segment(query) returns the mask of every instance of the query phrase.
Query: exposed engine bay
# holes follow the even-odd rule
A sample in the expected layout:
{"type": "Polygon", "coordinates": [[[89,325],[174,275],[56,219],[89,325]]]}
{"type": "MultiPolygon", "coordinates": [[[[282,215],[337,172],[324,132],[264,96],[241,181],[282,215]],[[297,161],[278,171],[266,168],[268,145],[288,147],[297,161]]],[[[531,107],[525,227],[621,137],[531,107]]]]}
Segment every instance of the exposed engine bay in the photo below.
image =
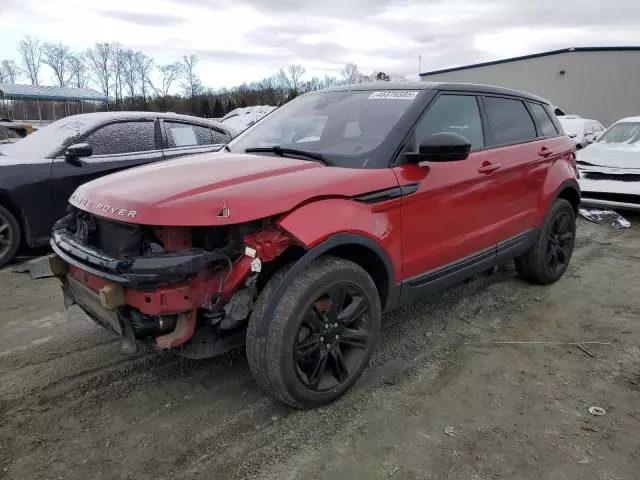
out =
{"type": "Polygon", "coordinates": [[[70,206],[70,213],[55,224],[51,244],[56,254],[51,261],[52,270],[61,280],[66,306],[77,304],[97,323],[123,336],[134,351],[150,347],[175,349],[179,353],[190,358],[203,358],[217,355],[242,343],[247,321],[258,293],[258,276],[262,269],[262,263],[275,260],[293,241],[286,233],[278,229],[267,219],[242,224],[216,227],[159,227],[118,222],[99,217],[70,206]]]}

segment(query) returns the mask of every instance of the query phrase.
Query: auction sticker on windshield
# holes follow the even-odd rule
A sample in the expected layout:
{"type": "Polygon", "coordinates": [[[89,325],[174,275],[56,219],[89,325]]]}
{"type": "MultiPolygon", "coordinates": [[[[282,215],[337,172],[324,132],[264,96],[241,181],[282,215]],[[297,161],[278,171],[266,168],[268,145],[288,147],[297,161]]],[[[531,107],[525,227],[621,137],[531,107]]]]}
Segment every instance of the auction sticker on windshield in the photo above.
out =
{"type": "Polygon", "coordinates": [[[417,91],[375,91],[367,98],[372,99],[382,99],[405,100],[412,100],[416,98],[419,92],[417,91]]]}

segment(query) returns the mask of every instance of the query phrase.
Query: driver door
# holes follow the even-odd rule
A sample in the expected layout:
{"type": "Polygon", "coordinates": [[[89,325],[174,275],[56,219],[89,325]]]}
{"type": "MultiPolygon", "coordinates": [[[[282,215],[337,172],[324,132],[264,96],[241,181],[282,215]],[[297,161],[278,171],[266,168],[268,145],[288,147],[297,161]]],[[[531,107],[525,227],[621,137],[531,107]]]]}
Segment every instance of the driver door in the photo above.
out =
{"type": "Polygon", "coordinates": [[[487,267],[494,263],[496,255],[496,231],[497,213],[504,198],[495,194],[501,181],[495,175],[499,167],[492,162],[492,152],[484,147],[488,141],[479,100],[475,94],[440,94],[432,103],[417,123],[405,151],[417,152],[420,143],[433,133],[447,131],[461,134],[471,142],[472,150],[467,160],[443,162],[423,162],[419,164],[406,163],[393,168],[401,185],[414,184],[417,188],[414,193],[403,196],[402,205],[403,272],[405,283],[402,294],[411,297],[422,294],[430,288],[437,288],[456,283],[471,270],[487,267]]]}

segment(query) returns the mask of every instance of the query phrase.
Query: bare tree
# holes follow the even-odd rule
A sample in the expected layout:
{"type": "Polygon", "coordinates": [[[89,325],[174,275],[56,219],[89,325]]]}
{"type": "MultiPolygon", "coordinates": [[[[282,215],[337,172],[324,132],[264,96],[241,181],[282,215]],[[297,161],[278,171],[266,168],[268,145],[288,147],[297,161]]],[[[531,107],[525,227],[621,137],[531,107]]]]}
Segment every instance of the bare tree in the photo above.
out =
{"type": "Polygon", "coordinates": [[[360,73],[356,64],[352,63],[347,63],[342,72],[343,78],[346,84],[362,83],[368,81],[368,77],[360,73]]]}
{"type": "Polygon", "coordinates": [[[186,96],[191,98],[192,106],[192,113],[195,112],[195,99],[202,89],[202,85],[200,80],[195,71],[199,59],[193,54],[188,57],[184,55],[181,66],[181,71],[182,83],[181,85],[186,96]]]}
{"type": "Polygon", "coordinates": [[[19,76],[19,68],[14,60],[6,60],[6,59],[1,62],[0,67],[0,83],[6,83],[15,84],[17,79],[19,76]]]}
{"type": "Polygon", "coordinates": [[[136,53],[131,49],[122,50],[122,75],[125,83],[129,91],[129,95],[131,99],[131,104],[133,105],[136,87],[138,82],[139,73],[136,61],[136,53]]]}
{"type": "Polygon", "coordinates": [[[158,66],[157,70],[161,75],[161,82],[159,87],[155,87],[152,83],[152,87],[158,96],[164,99],[168,96],[171,86],[180,75],[182,70],[182,65],[178,62],[173,62],[175,63],[158,66]]]}
{"type": "Polygon", "coordinates": [[[86,88],[88,84],[87,66],[85,56],[81,53],[71,53],[69,57],[69,63],[70,77],[67,84],[78,88],[86,88]]]}
{"type": "Polygon", "coordinates": [[[383,81],[387,81],[387,82],[391,81],[391,75],[388,74],[382,71],[378,71],[380,72],[374,72],[371,77],[372,77],[374,81],[379,81],[377,82],[383,81]]]}
{"type": "Polygon", "coordinates": [[[146,110],[147,98],[147,87],[151,85],[151,77],[154,67],[154,60],[141,52],[137,52],[135,58],[135,65],[140,85],[140,91],[145,108],[146,110]]]}
{"type": "Polygon", "coordinates": [[[56,44],[50,43],[46,43],[41,47],[42,57],[42,62],[51,68],[54,74],[54,78],[58,85],[62,87],[66,86],[69,80],[70,66],[70,57],[71,55],[69,47],[60,43],[56,44]]]}
{"type": "Polygon", "coordinates": [[[18,42],[18,50],[21,56],[23,70],[28,77],[32,85],[39,85],[39,73],[41,66],[41,52],[39,40],[33,38],[29,36],[18,42]]]}
{"type": "Polygon", "coordinates": [[[114,80],[114,87],[116,110],[123,97],[124,75],[124,51],[120,43],[112,44],[112,52],[110,68],[111,68],[114,80]]]}
{"type": "Polygon", "coordinates": [[[280,69],[279,76],[281,77],[281,81],[289,88],[294,95],[296,95],[299,93],[301,81],[301,77],[306,73],[306,69],[302,65],[296,64],[292,64],[288,66],[286,73],[284,70],[280,69]]]}
{"type": "Polygon", "coordinates": [[[93,75],[103,94],[108,97],[111,91],[113,76],[111,68],[112,48],[109,43],[96,43],[95,48],[87,50],[86,57],[89,68],[93,75]]]}

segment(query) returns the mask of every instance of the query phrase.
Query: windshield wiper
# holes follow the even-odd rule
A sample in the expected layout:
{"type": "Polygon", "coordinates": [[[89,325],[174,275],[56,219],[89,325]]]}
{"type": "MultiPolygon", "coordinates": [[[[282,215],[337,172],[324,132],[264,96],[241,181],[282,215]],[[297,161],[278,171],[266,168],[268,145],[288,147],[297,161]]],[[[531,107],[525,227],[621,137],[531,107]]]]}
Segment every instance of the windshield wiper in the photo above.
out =
{"type": "Polygon", "coordinates": [[[244,153],[254,153],[265,152],[274,153],[279,156],[296,155],[308,158],[322,163],[328,166],[332,166],[332,163],[322,155],[318,153],[295,149],[288,148],[284,148],[280,146],[275,146],[271,147],[265,147],[247,148],[244,153]]]}

